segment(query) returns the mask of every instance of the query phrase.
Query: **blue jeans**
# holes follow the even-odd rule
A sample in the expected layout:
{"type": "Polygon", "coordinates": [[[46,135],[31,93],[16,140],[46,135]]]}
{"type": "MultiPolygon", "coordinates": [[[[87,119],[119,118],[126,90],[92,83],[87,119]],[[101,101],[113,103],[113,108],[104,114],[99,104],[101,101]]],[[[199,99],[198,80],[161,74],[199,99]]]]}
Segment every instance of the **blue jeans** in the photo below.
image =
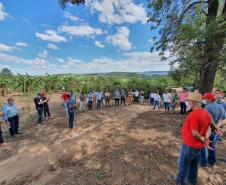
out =
{"type": "Polygon", "coordinates": [[[169,112],[170,109],[169,102],[164,102],[165,111],[168,110],[169,112]]]}
{"type": "Polygon", "coordinates": [[[159,111],[160,109],[160,101],[154,101],[154,111],[157,105],[158,109],[159,111]]]}
{"type": "Polygon", "coordinates": [[[10,118],[8,118],[8,120],[10,124],[9,130],[10,136],[15,136],[13,135],[18,134],[19,124],[19,116],[17,115],[15,116],[14,116],[10,118]]]}
{"type": "Polygon", "coordinates": [[[73,127],[74,123],[73,125],[75,114],[75,112],[73,111],[68,111],[69,120],[68,125],[69,123],[69,128],[73,128],[73,127]]]}
{"type": "Polygon", "coordinates": [[[201,152],[201,149],[195,149],[188,146],[184,144],[183,143],[181,148],[180,155],[178,162],[178,165],[179,171],[178,175],[176,179],[177,184],[182,185],[186,185],[188,180],[192,185],[196,185],[197,181],[197,179],[198,169],[201,152]]]}
{"type": "Polygon", "coordinates": [[[213,149],[214,150],[208,150],[208,148],[206,147],[202,149],[201,156],[201,165],[205,166],[214,165],[216,161],[216,145],[219,139],[219,136],[215,133],[211,133],[211,134],[210,138],[209,138],[211,142],[210,145],[213,149]]]}

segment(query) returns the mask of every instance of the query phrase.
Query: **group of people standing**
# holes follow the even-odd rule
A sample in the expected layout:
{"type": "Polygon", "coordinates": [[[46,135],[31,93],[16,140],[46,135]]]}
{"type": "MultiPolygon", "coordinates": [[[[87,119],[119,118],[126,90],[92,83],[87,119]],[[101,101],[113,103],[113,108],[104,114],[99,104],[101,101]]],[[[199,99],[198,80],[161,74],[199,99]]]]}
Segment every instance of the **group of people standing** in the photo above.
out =
{"type": "Polygon", "coordinates": [[[176,107],[180,105],[180,114],[185,114],[187,109],[187,104],[186,99],[189,94],[188,90],[184,89],[183,90],[182,92],[178,92],[174,91],[171,93],[167,92],[169,91],[163,91],[165,92],[161,95],[158,91],[152,92],[149,95],[150,106],[154,107],[153,108],[153,110],[157,110],[156,109],[160,111],[162,103],[166,112],[171,110],[171,111],[175,112],[176,108],[176,107]]]}
{"type": "MultiPolygon", "coordinates": [[[[195,185],[197,184],[198,169],[200,165],[207,167],[211,167],[215,165],[216,161],[216,153],[217,143],[220,141],[223,134],[222,126],[226,125],[226,103],[223,98],[225,94],[216,92],[214,93],[207,93],[202,96],[202,95],[197,92],[191,92],[186,96],[186,100],[190,106],[191,110],[184,123],[182,129],[182,144],[179,158],[178,169],[179,171],[177,176],[176,181],[178,185],[184,185],[188,183],[195,185]]],[[[226,163],[226,158],[222,160],[226,163]]]]}

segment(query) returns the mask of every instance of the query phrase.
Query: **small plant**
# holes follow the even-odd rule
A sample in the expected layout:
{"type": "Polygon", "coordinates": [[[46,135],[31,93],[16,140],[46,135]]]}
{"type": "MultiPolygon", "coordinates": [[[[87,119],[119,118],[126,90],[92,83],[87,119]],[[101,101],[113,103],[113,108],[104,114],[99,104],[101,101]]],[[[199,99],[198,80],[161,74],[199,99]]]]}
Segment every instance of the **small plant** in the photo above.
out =
{"type": "Polygon", "coordinates": [[[106,176],[105,172],[101,170],[99,172],[98,170],[95,174],[96,179],[101,180],[106,176]]]}

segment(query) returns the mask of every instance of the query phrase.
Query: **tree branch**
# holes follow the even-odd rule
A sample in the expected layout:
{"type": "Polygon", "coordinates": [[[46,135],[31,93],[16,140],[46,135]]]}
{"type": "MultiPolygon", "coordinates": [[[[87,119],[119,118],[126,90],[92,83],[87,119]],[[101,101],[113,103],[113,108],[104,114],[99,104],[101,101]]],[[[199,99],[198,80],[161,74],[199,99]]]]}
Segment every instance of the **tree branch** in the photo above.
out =
{"type": "Polygon", "coordinates": [[[204,3],[208,3],[208,0],[206,1],[200,1],[194,2],[189,5],[188,6],[183,12],[180,17],[178,21],[178,24],[180,24],[184,16],[194,5],[204,3]]]}
{"type": "Polygon", "coordinates": [[[226,0],[225,0],[224,5],[222,12],[222,16],[223,14],[225,19],[226,19],[226,0]]]}

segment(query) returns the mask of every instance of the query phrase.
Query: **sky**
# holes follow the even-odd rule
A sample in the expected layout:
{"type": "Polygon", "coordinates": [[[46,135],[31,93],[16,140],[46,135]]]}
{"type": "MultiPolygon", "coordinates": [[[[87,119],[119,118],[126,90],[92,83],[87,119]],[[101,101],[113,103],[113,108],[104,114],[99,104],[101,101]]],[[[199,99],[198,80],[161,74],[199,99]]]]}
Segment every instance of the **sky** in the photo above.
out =
{"type": "Polygon", "coordinates": [[[0,68],[8,67],[15,73],[39,75],[47,73],[51,74],[68,73],[74,73],[78,74],[87,73],[116,72],[133,72],[156,71],[166,71],[170,69],[167,61],[161,61],[158,51],[151,53],[150,49],[153,43],[152,37],[159,35],[154,31],[150,30],[150,24],[146,21],[148,12],[146,0],[88,0],[85,6],[77,6],[69,5],[63,10],[57,0],[40,0],[36,1],[26,0],[0,0],[0,68]]]}

